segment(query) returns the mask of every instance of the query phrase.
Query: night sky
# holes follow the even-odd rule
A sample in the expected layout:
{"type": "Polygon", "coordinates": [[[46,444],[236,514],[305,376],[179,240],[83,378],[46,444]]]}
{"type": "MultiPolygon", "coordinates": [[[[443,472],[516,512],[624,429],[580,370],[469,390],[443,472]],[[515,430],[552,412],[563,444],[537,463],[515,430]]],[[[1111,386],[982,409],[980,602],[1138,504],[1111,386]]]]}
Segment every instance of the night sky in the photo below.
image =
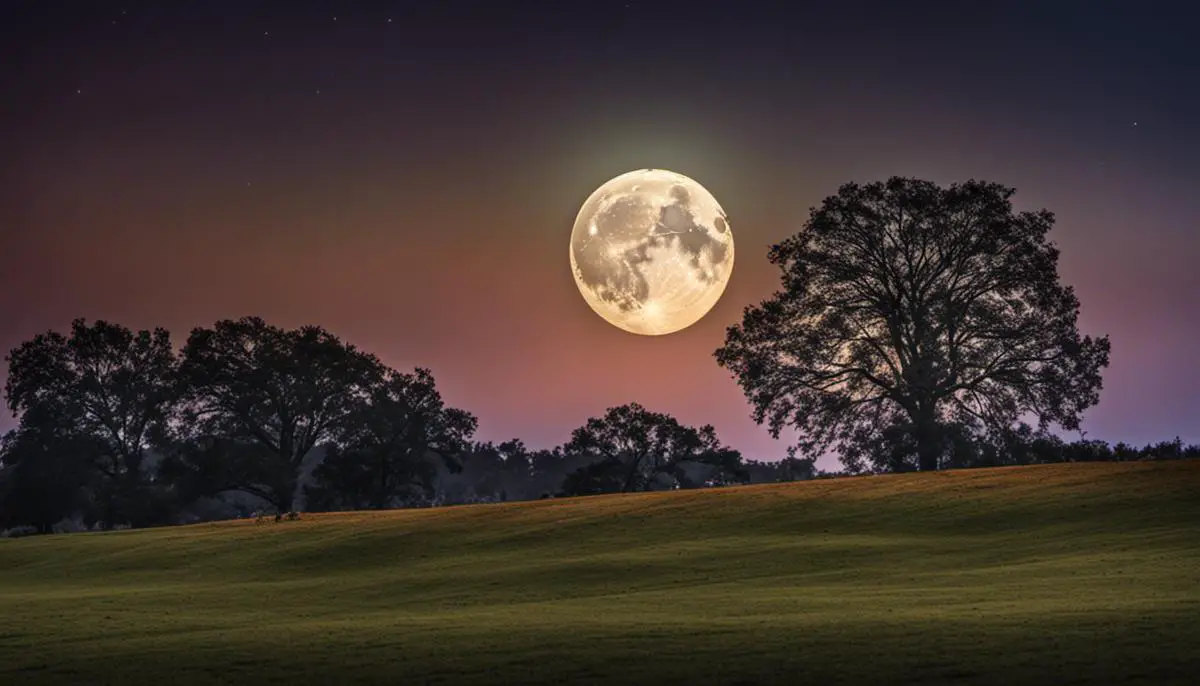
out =
{"type": "Polygon", "coordinates": [[[534,447],[551,446],[607,407],[634,400],[693,424],[710,423],[749,459],[777,459],[785,448],[752,422],[741,391],[711,355],[743,308],[768,296],[778,282],[766,248],[800,228],[810,208],[845,182],[913,175],[944,183],[976,177],[1014,186],[1019,207],[1055,211],[1061,276],[1078,290],[1084,333],[1111,335],[1112,354],[1101,402],[1084,421],[1088,437],[1142,443],[1176,437],[1200,442],[1200,57],[1195,10],[1167,2],[888,3],[424,2],[61,2],[5,1],[0,17],[0,349],[6,350],[46,329],[66,330],[74,317],[113,320],[135,328],[166,326],[181,345],[191,328],[254,313],[282,326],[318,323],[396,367],[430,366],[447,400],[480,416],[480,439],[522,438],[534,447]],[[659,166],[691,176],[713,193],[729,215],[738,251],[732,279],[720,303],[694,327],[666,337],[631,336],[591,312],[572,281],[566,248],[575,214],[594,188],[620,172],[659,166]]]}

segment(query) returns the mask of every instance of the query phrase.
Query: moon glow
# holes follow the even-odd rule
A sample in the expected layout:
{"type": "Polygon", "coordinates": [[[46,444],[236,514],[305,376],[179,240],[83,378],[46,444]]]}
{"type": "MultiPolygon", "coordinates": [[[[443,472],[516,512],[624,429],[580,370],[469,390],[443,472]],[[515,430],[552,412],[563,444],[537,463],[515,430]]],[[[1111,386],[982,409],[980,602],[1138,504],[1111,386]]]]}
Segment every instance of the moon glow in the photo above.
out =
{"type": "Polygon", "coordinates": [[[733,266],[734,244],[727,216],[711,193],[688,176],[661,169],[643,169],[622,174],[601,185],[584,203],[574,223],[570,244],[570,263],[576,283],[587,304],[606,321],[628,332],[645,335],[662,335],[679,331],[697,322],[715,305],[726,288],[733,266]]]}

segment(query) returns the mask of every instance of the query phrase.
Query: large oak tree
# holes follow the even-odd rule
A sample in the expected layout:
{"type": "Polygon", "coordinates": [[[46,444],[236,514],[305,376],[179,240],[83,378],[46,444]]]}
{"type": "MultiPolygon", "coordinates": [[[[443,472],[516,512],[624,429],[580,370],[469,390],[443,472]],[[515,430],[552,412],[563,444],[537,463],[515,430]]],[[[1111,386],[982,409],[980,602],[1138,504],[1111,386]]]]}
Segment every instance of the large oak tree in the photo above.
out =
{"type": "Polygon", "coordinates": [[[1033,417],[1042,431],[1053,423],[1069,430],[1078,429],[1083,411],[1096,403],[1110,350],[1107,338],[1081,335],[1076,324],[1080,305],[1072,289],[1059,281],[1057,247],[1046,238],[1055,218],[1049,211],[1015,211],[1011,203],[1014,190],[994,183],[971,181],[944,187],[916,179],[893,178],[885,182],[845,185],[813,211],[802,231],[769,249],[769,260],[781,270],[782,289],[760,305],[747,308],[741,324],[729,327],[724,345],[715,352],[718,363],[732,371],[753,406],[753,416],[777,437],[785,427],[797,430],[799,448],[814,455],[833,450],[851,467],[936,469],[965,436],[975,441],[1000,439],[1021,422],[1033,417]]]}
{"type": "Polygon", "coordinates": [[[383,370],[378,360],[315,325],[286,330],[266,323],[259,317],[219,321],[211,328],[195,328],[184,347],[179,371],[184,435],[168,465],[175,474],[207,482],[209,491],[236,489],[263,497],[281,511],[291,510],[302,465],[313,447],[343,431],[349,418],[362,407],[368,390],[378,381],[383,370]]]}

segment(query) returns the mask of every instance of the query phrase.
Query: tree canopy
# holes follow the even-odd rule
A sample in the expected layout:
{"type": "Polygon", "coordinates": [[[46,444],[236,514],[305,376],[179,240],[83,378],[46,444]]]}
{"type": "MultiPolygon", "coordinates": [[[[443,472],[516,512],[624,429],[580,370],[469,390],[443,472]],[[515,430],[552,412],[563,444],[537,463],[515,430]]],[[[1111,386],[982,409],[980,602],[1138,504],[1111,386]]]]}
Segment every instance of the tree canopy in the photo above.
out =
{"type": "Polygon", "coordinates": [[[289,330],[270,325],[255,316],[237,320],[222,320],[210,328],[195,328],[184,347],[179,372],[179,388],[182,405],[182,427],[186,437],[219,437],[220,453],[192,450],[175,453],[175,459],[186,461],[182,468],[194,474],[209,473],[222,488],[235,488],[261,496],[283,511],[290,510],[297,490],[298,473],[306,456],[319,442],[332,440],[344,427],[383,372],[379,361],[316,325],[289,330]],[[211,463],[224,460],[231,449],[256,462],[255,468],[222,473],[211,463]]]}
{"type": "Polygon", "coordinates": [[[651,486],[654,478],[660,474],[670,474],[683,462],[692,461],[721,465],[740,462],[740,454],[720,444],[713,427],[707,424],[699,429],[683,425],[670,415],[651,411],[636,402],[607,409],[602,417],[589,418],[584,425],[574,430],[563,451],[597,456],[599,466],[589,467],[587,473],[579,475],[575,480],[588,484],[586,492],[643,490],[651,486]]]}
{"type": "Polygon", "coordinates": [[[719,364],[731,371],[753,406],[753,417],[778,437],[786,427],[797,431],[799,448],[813,455],[836,450],[849,468],[936,469],[967,444],[983,441],[1001,442],[1019,424],[1031,418],[1042,431],[1054,423],[1068,430],[1078,429],[1082,413],[1097,402],[1110,349],[1107,337],[1081,336],[1077,326],[1079,303],[1072,289],[1060,282],[1057,270],[1059,251],[1047,238],[1055,217],[1048,211],[1013,211],[1013,188],[975,180],[946,187],[915,179],[893,178],[883,182],[845,185],[814,210],[801,231],[769,249],[769,261],[780,269],[782,288],[760,305],[747,308],[740,324],[728,328],[725,344],[714,353],[719,364]]]}
{"type": "Polygon", "coordinates": [[[90,438],[69,429],[69,423],[51,415],[57,408],[49,405],[36,405],[25,414],[19,427],[0,438],[0,530],[15,525],[31,525],[40,533],[49,533],[54,524],[76,511],[92,511],[89,493],[93,489],[97,474],[87,462],[92,450],[90,438]]]}
{"type": "Polygon", "coordinates": [[[101,508],[100,520],[108,525],[139,518],[139,511],[146,501],[144,463],[148,450],[166,427],[172,399],[177,360],[165,329],[135,331],[102,320],[90,324],[81,319],[73,321],[69,337],[53,331],[38,335],[13,349],[7,358],[10,367],[5,389],[8,408],[21,419],[19,442],[24,455],[35,449],[28,442],[38,435],[44,445],[71,446],[70,459],[95,475],[101,508]]]}
{"type": "Polygon", "coordinates": [[[451,470],[460,469],[459,454],[466,450],[477,425],[477,419],[465,410],[445,406],[430,370],[418,367],[412,374],[387,370],[367,389],[365,397],[348,415],[344,428],[330,446],[315,474],[318,485],[312,490],[334,495],[346,505],[359,508],[384,508],[407,488],[418,487],[427,491],[432,489],[438,471],[430,459],[440,459],[451,470]]]}

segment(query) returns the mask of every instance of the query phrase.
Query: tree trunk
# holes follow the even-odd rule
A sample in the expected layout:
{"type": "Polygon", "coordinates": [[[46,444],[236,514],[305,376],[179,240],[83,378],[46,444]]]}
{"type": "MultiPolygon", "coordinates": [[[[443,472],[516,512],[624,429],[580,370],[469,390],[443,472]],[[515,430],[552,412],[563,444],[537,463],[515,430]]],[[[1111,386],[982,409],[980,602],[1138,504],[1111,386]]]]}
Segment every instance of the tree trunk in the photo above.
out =
{"type": "Polygon", "coordinates": [[[295,477],[289,479],[285,479],[280,485],[275,495],[275,505],[279,514],[292,511],[295,496],[296,484],[295,477]]]}
{"type": "Polygon", "coordinates": [[[913,438],[917,440],[917,469],[921,471],[936,471],[938,459],[942,454],[942,433],[934,409],[934,403],[928,401],[922,402],[918,401],[916,409],[912,414],[913,432],[913,438]]]}
{"type": "Polygon", "coordinates": [[[110,483],[104,494],[102,509],[102,513],[100,519],[100,528],[104,531],[109,531],[114,528],[116,516],[116,510],[115,497],[112,491],[115,486],[110,483]]]}
{"type": "Polygon", "coordinates": [[[639,456],[631,459],[631,464],[622,488],[622,493],[630,492],[634,486],[635,479],[640,469],[640,464],[643,458],[639,456]]]}
{"type": "Polygon", "coordinates": [[[918,444],[918,467],[920,471],[934,471],[938,469],[938,459],[940,451],[938,445],[927,442],[922,442],[918,444]]]}
{"type": "Polygon", "coordinates": [[[384,450],[380,449],[376,457],[377,461],[376,479],[369,504],[370,509],[385,509],[391,489],[391,471],[388,456],[384,450]]]}
{"type": "Polygon", "coordinates": [[[915,427],[915,437],[917,444],[918,466],[919,471],[934,471],[938,470],[938,464],[941,451],[941,445],[939,428],[937,423],[930,413],[926,413],[917,420],[915,427]]]}
{"type": "Polygon", "coordinates": [[[299,470],[303,460],[303,455],[295,452],[294,437],[287,429],[287,416],[281,415],[281,427],[279,437],[279,453],[281,460],[281,470],[279,486],[276,495],[276,506],[280,514],[292,511],[295,494],[296,474],[299,470]],[[286,469],[286,473],[281,472],[286,469]]]}

